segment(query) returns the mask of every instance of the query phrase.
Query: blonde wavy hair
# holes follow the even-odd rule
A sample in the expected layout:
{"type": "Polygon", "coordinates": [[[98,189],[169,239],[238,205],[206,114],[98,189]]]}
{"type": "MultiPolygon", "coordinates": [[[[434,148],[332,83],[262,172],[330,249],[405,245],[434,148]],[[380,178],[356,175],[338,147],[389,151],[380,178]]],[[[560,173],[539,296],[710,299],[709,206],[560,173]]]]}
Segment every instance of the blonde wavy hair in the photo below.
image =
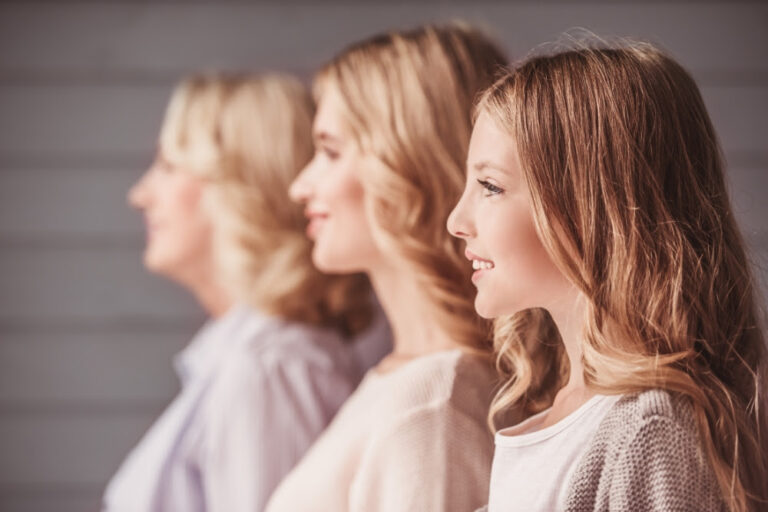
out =
{"type": "MultiPolygon", "coordinates": [[[[584,377],[589,387],[606,395],[660,388],[688,396],[693,406],[703,446],[714,469],[728,507],[735,511],[755,510],[766,505],[766,348],[758,297],[743,240],[732,214],[723,173],[723,160],[713,127],[695,81],[678,63],[654,47],[641,43],[626,42],[610,47],[594,45],[528,59],[486,91],[476,110],[488,114],[515,139],[530,192],[539,237],[562,272],[583,292],[588,308],[583,347],[584,377]]],[[[542,332],[514,317],[498,320],[495,344],[500,367],[505,369],[508,383],[495,399],[492,414],[520,403],[540,409],[564,382],[568,369],[562,350],[535,345],[542,332]]]]}
{"type": "Polygon", "coordinates": [[[450,211],[460,196],[464,180],[464,167],[471,130],[471,109],[477,95],[506,69],[507,60],[503,52],[488,36],[464,24],[455,23],[443,26],[427,25],[411,31],[392,32],[374,36],[347,48],[321,69],[316,77],[314,90],[317,99],[330,89],[338,92],[343,104],[344,114],[355,141],[370,163],[359,176],[366,191],[367,208],[372,212],[378,241],[386,252],[414,270],[428,304],[432,304],[436,321],[465,346],[490,354],[490,326],[478,318],[473,307],[474,290],[470,280],[471,267],[463,257],[459,241],[449,236],[444,227],[450,211]]]}
{"type": "Polygon", "coordinates": [[[284,75],[202,74],[187,78],[174,90],[160,135],[160,148],[166,160],[185,172],[191,172],[205,179],[205,205],[213,223],[215,268],[225,287],[235,298],[263,311],[290,320],[335,328],[348,335],[356,333],[368,326],[371,317],[370,286],[363,275],[327,276],[316,270],[311,261],[311,243],[304,234],[305,222],[301,207],[290,201],[287,193],[290,184],[313,154],[311,132],[314,104],[306,88],[296,79],[284,75]]]}

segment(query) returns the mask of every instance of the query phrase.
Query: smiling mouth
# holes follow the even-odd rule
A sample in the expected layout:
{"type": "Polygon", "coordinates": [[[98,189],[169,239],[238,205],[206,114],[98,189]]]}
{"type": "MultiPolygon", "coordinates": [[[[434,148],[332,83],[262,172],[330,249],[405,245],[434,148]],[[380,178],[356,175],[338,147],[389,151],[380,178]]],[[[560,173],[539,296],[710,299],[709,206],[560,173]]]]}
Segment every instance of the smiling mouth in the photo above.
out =
{"type": "Polygon", "coordinates": [[[467,248],[465,252],[465,257],[472,262],[472,268],[477,271],[494,269],[495,265],[492,261],[483,259],[473,253],[467,248]]]}
{"type": "Polygon", "coordinates": [[[318,232],[323,224],[327,220],[328,214],[316,214],[306,214],[309,221],[306,228],[306,233],[309,238],[314,240],[317,236],[318,232]]]}
{"type": "Polygon", "coordinates": [[[473,259],[472,262],[472,268],[475,270],[486,270],[493,269],[495,265],[493,262],[485,260],[473,259]]]}
{"type": "Polygon", "coordinates": [[[316,218],[324,218],[328,216],[328,213],[319,208],[313,207],[308,207],[304,209],[304,215],[307,219],[311,221],[316,218]]]}

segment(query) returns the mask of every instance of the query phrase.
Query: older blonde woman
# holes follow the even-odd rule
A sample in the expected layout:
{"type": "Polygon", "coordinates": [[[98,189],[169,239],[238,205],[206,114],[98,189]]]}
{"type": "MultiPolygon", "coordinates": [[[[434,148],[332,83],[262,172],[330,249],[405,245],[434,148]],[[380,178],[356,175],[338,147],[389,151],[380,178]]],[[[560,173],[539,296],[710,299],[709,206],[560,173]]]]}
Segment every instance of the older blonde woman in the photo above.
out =
{"type": "MultiPolygon", "coordinates": [[[[313,104],[307,92],[296,80],[281,76],[216,76],[192,76],[177,87],[167,110],[155,162],[129,193],[130,203],[145,213],[148,239],[143,261],[149,270],[173,279],[192,292],[213,318],[175,361],[183,384],[181,392],[125,462],[108,487],[103,507],[108,511],[260,511],[271,492],[327,424],[356,385],[364,369],[351,352],[348,340],[368,327],[371,315],[369,286],[363,276],[327,277],[313,268],[301,210],[287,199],[288,186],[312,155],[310,134],[313,104]]],[[[382,338],[384,334],[379,326],[371,336],[382,338]]]]}
{"type": "Polygon", "coordinates": [[[490,84],[506,59],[491,40],[473,28],[451,24],[378,35],[348,48],[322,69],[315,82],[319,105],[314,124],[316,155],[290,189],[294,198],[306,204],[314,262],[325,271],[343,273],[363,271],[369,276],[394,330],[394,350],[367,376],[322,437],[274,494],[267,509],[271,512],[349,511],[468,511],[486,501],[492,454],[492,439],[485,423],[495,381],[488,327],[472,311],[473,292],[458,244],[442,229],[450,209],[460,194],[470,128],[470,109],[476,94],[490,84]]]}

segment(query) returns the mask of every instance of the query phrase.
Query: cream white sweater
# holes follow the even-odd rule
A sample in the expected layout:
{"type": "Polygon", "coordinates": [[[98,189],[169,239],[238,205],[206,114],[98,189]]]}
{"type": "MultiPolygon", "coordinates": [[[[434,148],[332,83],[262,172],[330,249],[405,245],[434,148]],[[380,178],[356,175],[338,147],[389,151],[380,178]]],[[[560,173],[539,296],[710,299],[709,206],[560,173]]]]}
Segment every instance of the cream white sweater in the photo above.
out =
{"type": "Polygon", "coordinates": [[[476,509],[487,497],[494,441],[486,425],[486,417],[496,381],[493,367],[456,349],[420,357],[387,374],[369,372],[326,431],[274,493],[267,508],[267,512],[397,512],[420,511],[464,512],[476,509]]]}

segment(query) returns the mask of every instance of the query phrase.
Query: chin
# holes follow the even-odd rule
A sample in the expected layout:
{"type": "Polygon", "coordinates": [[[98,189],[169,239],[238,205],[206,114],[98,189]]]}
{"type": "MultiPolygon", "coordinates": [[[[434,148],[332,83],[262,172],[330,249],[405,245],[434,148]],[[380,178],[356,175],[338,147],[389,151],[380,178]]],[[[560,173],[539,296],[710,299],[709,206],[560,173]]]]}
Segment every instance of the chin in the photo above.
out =
{"type": "Polygon", "coordinates": [[[324,273],[331,274],[350,274],[366,271],[361,265],[359,261],[351,261],[350,255],[344,251],[335,251],[323,250],[323,246],[316,243],[312,252],[312,259],[313,263],[317,269],[324,273]]]}
{"type": "Polygon", "coordinates": [[[474,304],[477,314],[482,318],[491,320],[503,316],[513,315],[521,310],[513,307],[508,303],[500,302],[497,300],[493,301],[491,297],[485,296],[478,289],[474,304]]]}
{"type": "Polygon", "coordinates": [[[144,252],[143,257],[143,264],[146,269],[151,271],[155,271],[157,266],[156,258],[151,249],[147,248],[144,252]]]}
{"type": "Polygon", "coordinates": [[[312,259],[313,263],[317,269],[324,273],[347,273],[346,269],[332,256],[321,250],[315,245],[312,254],[312,259]]]}
{"type": "Polygon", "coordinates": [[[478,298],[476,298],[475,303],[475,309],[478,315],[485,319],[493,319],[495,318],[500,315],[496,313],[493,308],[486,304],[478,298]]]}
{"type": "Polygon", "coordinates": [[[148,255],[144,259],[144,265],[145,269],[153,273],[158,274],[165,275],[165,266],[159,262],[154,258],[148,255]]]}
{"type": "Polygon", "coordinates": [[[168,262],[166,258],[151,249],[147,249],[144,254],[143,261],[144,267],[150,272],[161,275],[168,275],[169,272],[174,266],[168,262]]]}

